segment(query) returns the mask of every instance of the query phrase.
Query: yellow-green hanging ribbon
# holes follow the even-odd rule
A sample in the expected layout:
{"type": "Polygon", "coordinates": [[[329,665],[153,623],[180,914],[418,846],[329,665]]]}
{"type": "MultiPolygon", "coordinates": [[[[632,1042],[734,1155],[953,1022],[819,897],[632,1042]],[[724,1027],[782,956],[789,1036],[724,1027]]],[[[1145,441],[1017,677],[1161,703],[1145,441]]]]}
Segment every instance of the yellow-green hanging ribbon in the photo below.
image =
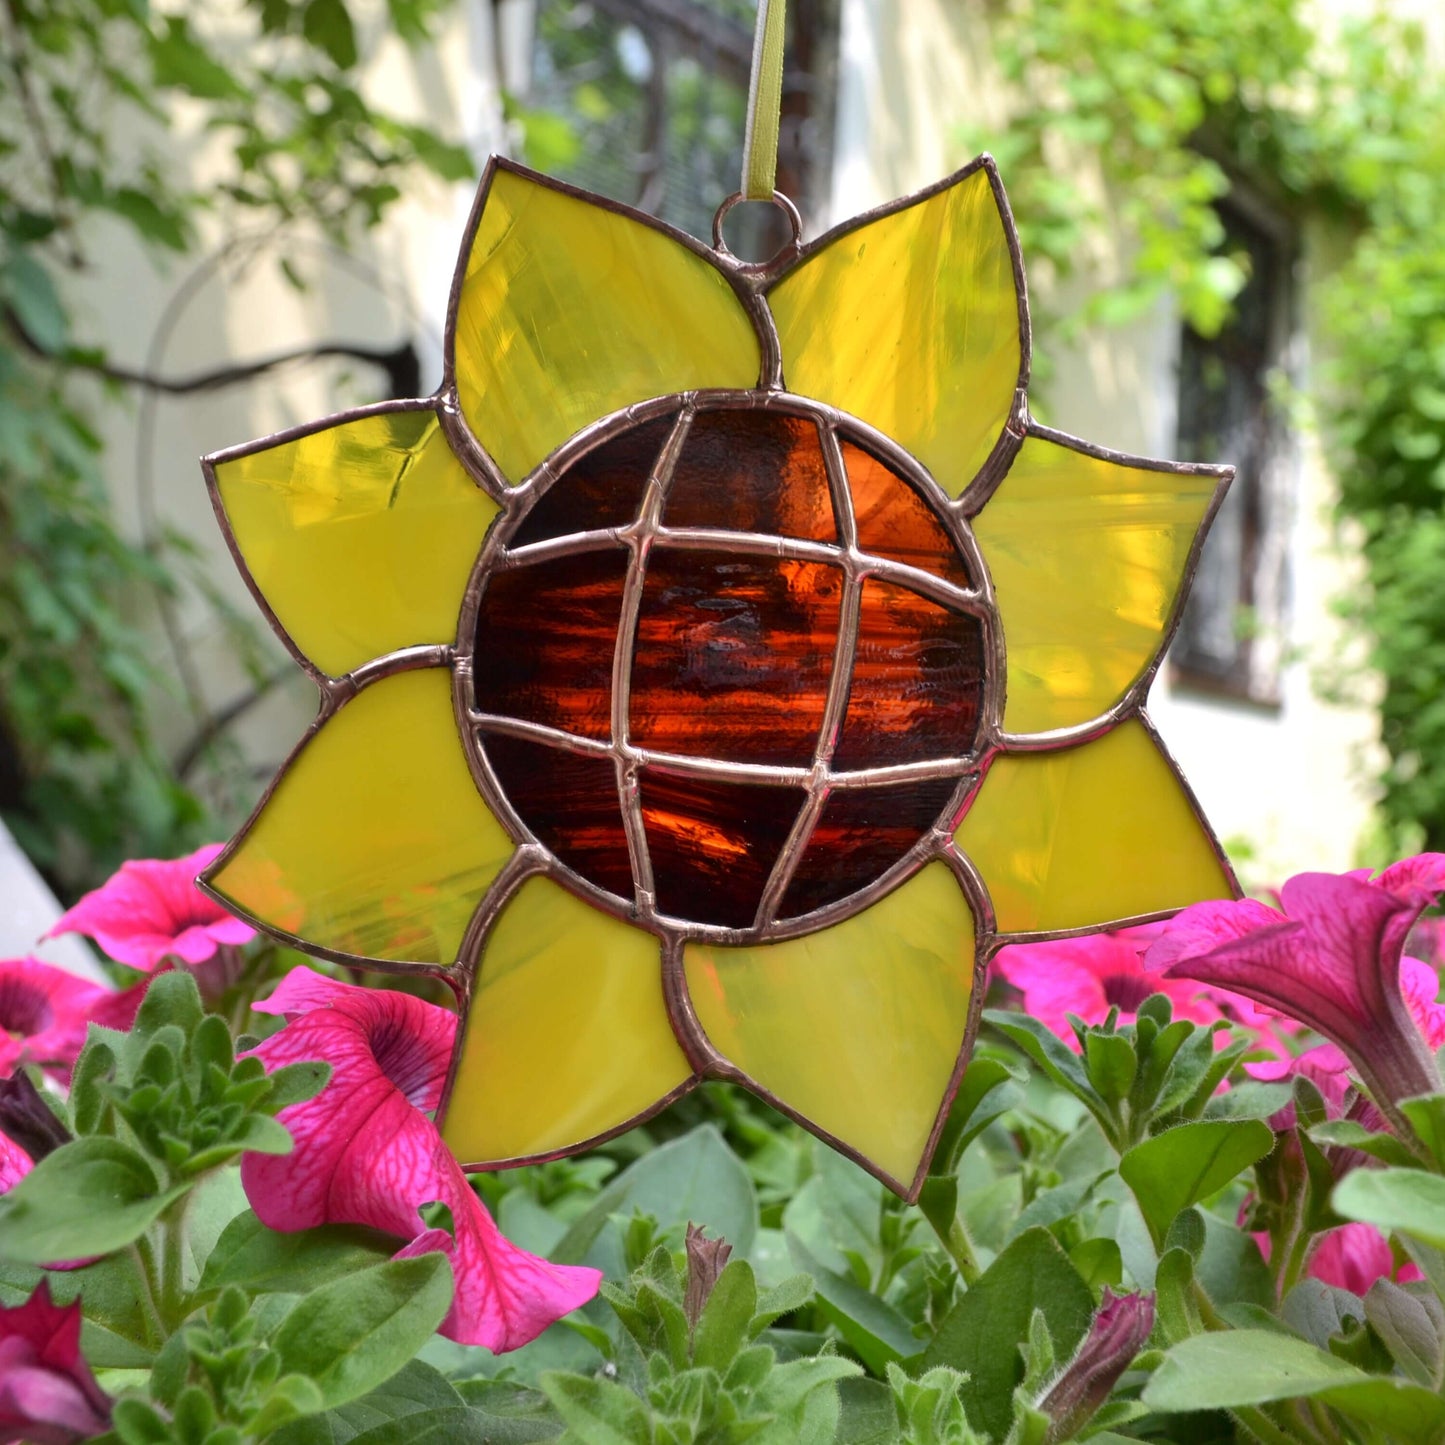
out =
{"type": "Polygon", "coordinates": [[[751,74],[743,155],[742,196],[748,200],[769,200],[775,189],[782,89],[785,30],[785,0],[759,0],[751,74]]]}

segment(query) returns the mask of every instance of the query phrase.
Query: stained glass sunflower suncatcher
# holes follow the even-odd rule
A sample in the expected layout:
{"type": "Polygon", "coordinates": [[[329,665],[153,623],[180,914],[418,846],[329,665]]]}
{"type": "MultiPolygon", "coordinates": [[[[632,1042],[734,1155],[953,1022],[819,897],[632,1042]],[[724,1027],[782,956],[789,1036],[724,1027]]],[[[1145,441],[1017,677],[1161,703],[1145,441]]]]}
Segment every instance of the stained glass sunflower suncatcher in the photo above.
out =
{"type": "Polygon", "coordinates": [[[984,964],[999,940],[1048,937],[1147,918],[1236,890],[1226,860],[1144,712],[1144,699],[1229,469],[1122,457],[1037,425],[1028,418],[1029,325],[1018,242],[994,164],[986,156],[934,187],[753,267],[653,220],[498,159],[485,174],[452,291],[444,385],[431,399],[383,403],[211,456],[205,464],[218,514],[251,589],[321,695],[320,714],[245,827],[205,877],[215,896],[262,928],[326,958],[445,977],[464,1012],[444,1113],[444,1137],[466,1163],[491,1166],[569,1153],[636,1123],[707,1077],[741,1081],[911,1197],[916,1193],[970,1044],[984,964]]]}

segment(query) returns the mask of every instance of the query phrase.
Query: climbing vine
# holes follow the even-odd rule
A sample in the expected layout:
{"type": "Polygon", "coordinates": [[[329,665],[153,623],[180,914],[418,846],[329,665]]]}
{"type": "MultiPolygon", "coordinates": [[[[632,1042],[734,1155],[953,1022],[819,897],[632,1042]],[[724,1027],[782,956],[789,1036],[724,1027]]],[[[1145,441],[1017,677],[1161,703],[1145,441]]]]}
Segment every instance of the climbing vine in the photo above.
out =
{"type": "Polygon", "coordinates": [[[1319,423],[1339,480],[1338,519],[1362,539],[1369,587],[1339,605],[1370,639],[1368,665],[1383,680],[1382,734],[1389,760],[1380,783],[1384,819],[1396,842],[1445,846],[1445,345],[1445,93],[1419,25],[1382,13],[1335,24],[1303,0],[1018,0],[994,13],[995,50],[1015,100],[1005,125],[968,130],[966,141],[993,149],[1004,163],[1028,255],[1043,256],[1060,277],[1073,272],[1101,227],[1122,225],[1135,241],[1128,272],[1091,292],[1065,324],[1128,320],[1171,292],[1185,321],[1207,335],[1219,330],[1245,279],[1245,258],[1230,252],[1215,208],[1236,170],[1340,245],[1342,262],[1312,267],[1312,298],[1319,301],[1314,395],[1319,423]],[[1085,180],[1095,159],[1107,191],[1092,191],[1085,180]]]}

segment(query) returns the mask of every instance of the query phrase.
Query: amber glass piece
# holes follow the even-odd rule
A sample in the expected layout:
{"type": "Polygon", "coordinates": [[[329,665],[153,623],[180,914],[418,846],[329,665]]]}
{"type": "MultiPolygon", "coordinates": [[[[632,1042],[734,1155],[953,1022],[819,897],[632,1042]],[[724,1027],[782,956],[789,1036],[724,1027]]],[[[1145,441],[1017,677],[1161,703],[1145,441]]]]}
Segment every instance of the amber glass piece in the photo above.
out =
{"type": "Polygon", "coordinates": [[[872,578],[863,583],[858,634],[848,705],[833,765],[838,771],[965,755],[972,748],[977,729],[984,682],[983,632],[978,618],[946,609],[906,589],[872,578]]]}
{"type": "Polygon", "coordinates": [[[973,585],[964,560],[939,517],[918,491],[871,454],[856,445],[843,441],[841,446],[856,523],[858,545],[862,551],[924,570],[965,589],[973,585]]]}
{"type": "Polygon", "coordinates": [[[684,951],[685,978],[700,1024],[713,1045],[762,1089],[831,1138],[861,1155],[901,1192],[907,1191],[923,1160],[965,1040],[973,981],[975,933],[971,910],[947,865],[933,862],[878,904],[833,927],[785,942],[740,948],[688,943],[684,951]]]}
{"type": "Polygon", "coordinates": [[[670,528],[715,528],[799,537],[822,542],[837,541],[829,482],[816,424],[809,418],[766,411],[718,410],[701,412],[692,420],[668,492],[663,521],[670,528]]]}
{"type": "Polygon", "coordinates": [[[687,1082],[692,1072],[673,1033],[665,1010],[658,939],[591,907],[550,880],[533,877],[506,904],[487,938],[460,1047],[461,1061],[442,1128],[443,1139],[460,1159],[476,1166],[567,1150],[617,1129],[687,1082]]]}
{"type": "Polygon", "coordinates": [[[769,875],[805,799],[801,788],[759,786],[668,774],[654,769],[643,769],[640,782],[641,804],[659,912],[703,924],[742,928],[752,926],[769,875]]]}
{"type": "Polygon", "coordinates": [[[935,825],[961,780],[957,777],[915,780],[901,785],[834,790],[827,800],[784,897],[779,917],[796,917],[845,898],[880,877],[935,825]]]}
{"type": "Polygon", "coordinates": [[[470,478],[452,452],[432,410],[387,411],[323,426],[301,437],[256,448],[213,464],[216,484],[230,530],[252,580],[299,651],[324,672],[337,677],[386,652],[418,644],[452,641],[464,588],[488,526],[499,509],[470,478]]]}
{"type": "Polygon", "coordinates": [[[697,388],[750,388],[759,382],[760,354],[755,331],[727,280],[710,262],[652,226],[556,188],[541,179],[503,166],[495,170],[461,278],[452,344],[459,404],[472,430],[510,481],[519,481],[572,434],[601,417],[644,399],[697,388]]]}
{"type": "Polygon", "coordinates": [[[978,867],[992,899],[1000,932],[1036,932],[1082,928],[1106,928],[1124,920],[1238,894],[1207,828],[1197,814],[1173,766],[1141,723],[1131,719],[1095,741],[1055,751],[997,756],[955,836],[960,846],[978,867]]]}
{"type": "Polygon", "coordinates": [[[1223,484],[1219,477],[1132,466],[1090,455],[1045,438],[1030,435],[998,490],[972,524],[993,578],[1007,647],[1007,701],[1004,724],[1011,733],[1032,733],[1087,723],[1111,708],[1154,660],[1178,597],[1190,549],[1216,490],[1223,484]]]}
{"type": "Polygon", "coordinates": [[[638,746],[668,752],[746,762],[806,766],[812,762],[822,724],[838,629],[843,573],[830,565],[778,558],[655,549],[649,559],[640,610],[632,676],[630,738],[638,746]]]}
{"type": "Polygon", "coordinates": [[[489,734],[483,737],[483,749],[505,796],[532,833],[563,862],[587,880],[630,901],[634,892],[628,849],[620,808],[615,766],[611,759],[581,756],[512,736],[489,734]]]}
{"type": "Polygon", "coordinates": [[[319,947],[382,960],[437,964],[454,961],[468,922],[486,890],[515,847],[473,784],[457,733],[448,671],[428,669],[395,675],[368,686],[347,703],[301,748],[240,840],[210,876],[215,890],[244,914],[319,947]]]}
{"type": "Polygon", "coordinates": [[[581,532],[622,527],[633,521],[640,510],[645,488],[676,421],[675,414],[633,426],[589,451],[568,466],[541,497],[508,543],[516,547],[581,532]]]}
{"type": "Polygon", "coordinates": [[[623,546],[611,550],[563,556],[493,573],[487,581],[477,619],[474,684],[477,709],[543,724],[599,740],[610,740],[612,664],[630,553],[623,546]]]}
{"type": "Polygon", "coordinates": [[[776,282],[767,297],[778,326],[786,387],[858,417],[900,444],[925,465],[949,496],[964,491],[1000,437],[1020,382],[1021,352],[1018,300],[1008,236],[987,172],[981,167],[932,194],[844,232],[806,256],[776,282]]]}

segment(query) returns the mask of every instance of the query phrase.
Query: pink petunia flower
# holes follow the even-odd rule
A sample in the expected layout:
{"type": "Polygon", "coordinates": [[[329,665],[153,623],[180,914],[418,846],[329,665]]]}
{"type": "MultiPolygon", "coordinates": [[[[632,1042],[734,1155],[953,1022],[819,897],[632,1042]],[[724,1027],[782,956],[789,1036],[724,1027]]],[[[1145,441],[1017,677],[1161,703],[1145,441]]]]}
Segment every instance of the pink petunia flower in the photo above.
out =
{"type": "Polygon", "coordinates": [[[1427,854],[1397,863],[1373,880],[1359,875],[1298,874],[1281,889],[1282,911],[1252,900],[1197,904],[1178,914],[1148,951],[1145,962],[1171,980],[1192,979],[1240,993],[1305,1024],[1333,1042],[1350,1060],[1378,1105],[1405,1132],[1394,1106],[1400,1099],[1441,1090],[1441,1078],[1414,1014],[1421,1010],[1429,1029],[1440,1027],[1430,985],[1408,965],[1403,972],[1416,999],[1413,1011],[1402,990],[1402,948],[1407,934],[1431,899],[1445,887],[1445,854],[1427,854]]]}
{"type": "Polygon", "coordinates": [[[103,886],[87,894],[61,917],[47,937],[74,932],[93,938],[112,959],[148,972],[156,969],[167,956],[195,966],[213,957],[221,946],[238,946],[255,937],[255,931],[195,887],[195,876],[219,855],[222,845],[214,843],[178,860],[128,860],[103,886]]]}
{"type": "Polygon", "coordinates": [[[7,1192],[11,1188],[33,1168],[33,1162],[27,1152],[17,1143],[4,1134],[0,1132],[0,1194],[7,1192]]]}
{"type": "Polygon", "coordinates": [[[1165,980],[1147,971],[1141,958],[1145,948],[1159,936],[1160,925],[1152,924],[1118,931],[1039,943],[1006,945],[995,955],[995,967],[1023,996],[1023,1007],[1077,1052],[1079,1045],[1067,1018],[1071,1013],[1090,1025],[1103,1022],[1112,1007],[1118,1007],[1122,1023],[1132,1022],[1140,1005],[1153,993],[1165,993],[1171,1000],[1174,1016],[1205,1025],[1222,1017],[1220,1005],[1210,989],[1191,982],[1165,980]]]}
{"type": "Polygon", "coordinates": [[[27,1301],[12,1308],[0,1307],[0,1441],[28,1441],[38,1445],[67,1445],[103,1434],[109,1429],[111,1400],[101,1389],[80,1351],[81,1312],[78,1301],[61,1308],[52,1302],[47,1281],[42,1281],[27,1301]]]}
{"type": "Polygon", "coordinates": [[[288,1156],[245,1155],[241,1172],[245,1190],[258,1216],[271,1228],[289,1232],[332,1222],[367,1225],[410,1240],[398,1258],[440,1250],[450,1258],[455,1282],[454,1303],[440,1331],[454,1340],[503,1352],[527,1343],[557,1319],[594,1297],[602,1276],[598,1270],[552,1264],[519,1248],[502,1236],[427,1115],[439,1102],[457,1024],[454,1014],[405,993],[345,985],[298,966],[259,1009],[284,1015],[289,1022],[254,1050],[270,1069],[305,1060],[324,1060],[334,1072],[317,1098],[288,1107],[278,1116],[296,1141],[288,1156]],[[419,1210],[435,1200],[448,1207],[453,1230],[426,1227],[419,1210]]]}
{"type": "Polygon", "coordinates": [[[122,994],[34,958],[0,960],[0,1076],[8,1075],[23,1064],[35,1064],[65,1079],[85,1041],[89,1021],[128,1028],[139,1000],[129,1008],[129,1020],[117,1003],[133,990],[122,994]]]}

